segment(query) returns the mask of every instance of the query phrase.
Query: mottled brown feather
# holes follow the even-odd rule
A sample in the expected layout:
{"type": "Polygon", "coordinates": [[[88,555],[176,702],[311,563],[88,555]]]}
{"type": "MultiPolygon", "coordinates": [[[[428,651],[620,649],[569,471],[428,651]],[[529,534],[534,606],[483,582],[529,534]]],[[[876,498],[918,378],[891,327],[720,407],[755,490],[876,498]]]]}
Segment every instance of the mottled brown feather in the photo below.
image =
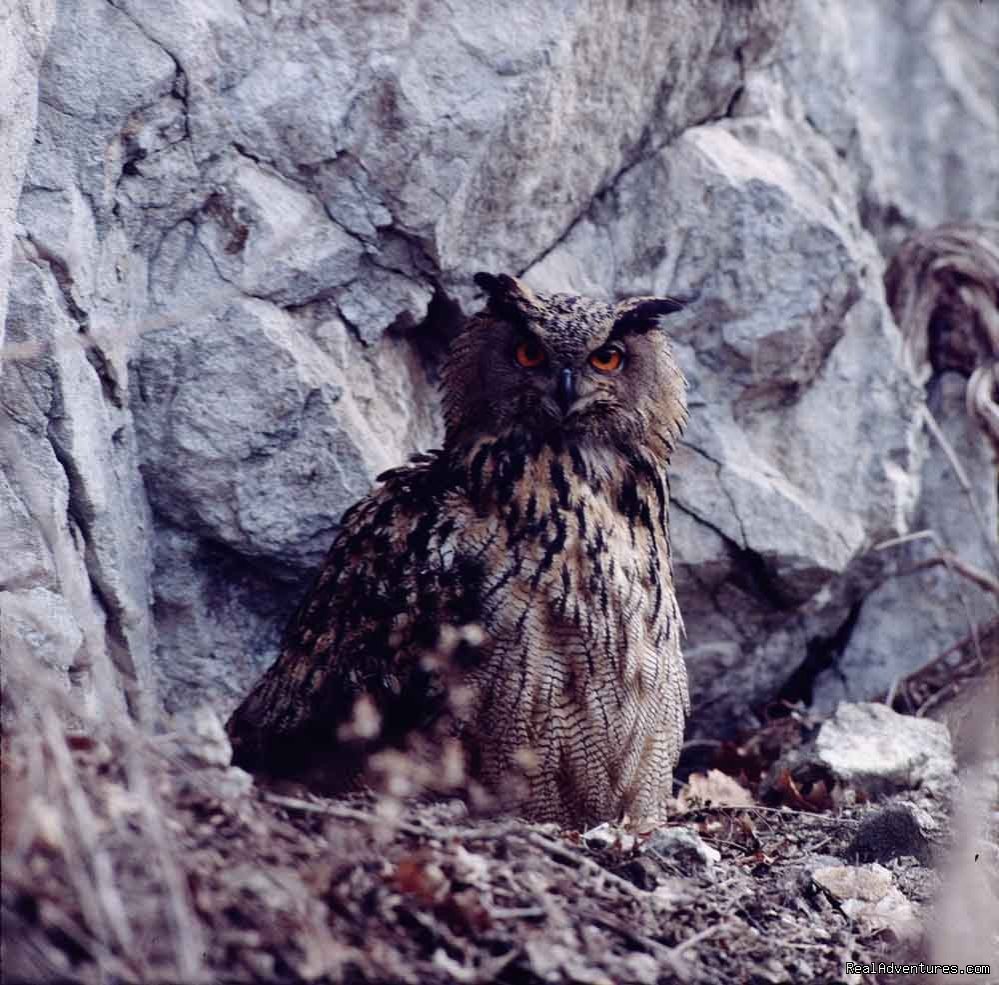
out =
{"type": "Polygon", "coordinates": [[[688,703],[669,540],[667,463],[685,419],[684,384],[656,318],[679,307],[672,299],[641,298],[613,304],[568,296],[536,294],[511,277],[480,279],[491,295],[488,306],[455,341],[444,372],[445,448],[383,475],[376,490],[349,510],[316,581],[289,625],[281,654],[227,724],[237,765],[279,775],[322,778],[325,789],[346,789],[359,778],[368,752],[447,719],[479,780],[494,790],[520,790],[513,808],[528,817],[577,827],[616,817],[663,819],[688,703]],[[481,645],[459,647],[446,671],[426,661],[436,650],[443,626],[481,628],[481,645]],[[348,738],[343,730],[362,694],[368,697],[383,722],[378,738],[348,738]],[[588,361],[589,354],[608,342],[622,347],[625,361],[619,374],[599,374],[588,361]],[[526,332],[546,351],[546,366],[527,372],[512,354],[526,332]],[[448,682],[457,674],[470,699],[457,711],[448,704],[448,682]],[[575,404],[559,405],[556,378],[569,367],[575,404]]]}

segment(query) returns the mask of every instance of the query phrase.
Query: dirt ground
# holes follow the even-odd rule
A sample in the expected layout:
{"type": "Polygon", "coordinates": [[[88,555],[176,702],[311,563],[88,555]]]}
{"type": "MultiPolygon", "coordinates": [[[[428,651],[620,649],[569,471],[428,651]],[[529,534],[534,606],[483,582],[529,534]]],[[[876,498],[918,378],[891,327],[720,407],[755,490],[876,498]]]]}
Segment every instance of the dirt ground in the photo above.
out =
{"type": "MultiPolygon", "coordinates": [[[[607,825],[583,834],[498,816],[472,815],[461,798],[419,804],[373,795],[337,801],[259,788],[245,773],[225,767],[226,749],[209,728],[152,737],[123,722],[85,734],[65,731],[54,709],[43,706],[30,728],[7,728],[3,746],[3,982],[233,982],[578,983],[921,981],[930,977],[847,973],[847,962],[926,960],[933,954],[931,907],[942,881],[935,872],[951,841],[947,798],[921,793],[896,797],[897,806],[912,803],[930,830],[872,840],[867,836],[884,818],[885,804],[866,804],[825,780],[803,781],[773,765],[781,751],[806,741],[814,725],[792,713],[738,746],[719,746],[681,788],[670,826],[654,832],[607,825]],[[892,890],[864,904],[845,899],[835,880],[862,868],[892,890]]],[[[988,878],[999,896],[994,853],[988,878]]]]}

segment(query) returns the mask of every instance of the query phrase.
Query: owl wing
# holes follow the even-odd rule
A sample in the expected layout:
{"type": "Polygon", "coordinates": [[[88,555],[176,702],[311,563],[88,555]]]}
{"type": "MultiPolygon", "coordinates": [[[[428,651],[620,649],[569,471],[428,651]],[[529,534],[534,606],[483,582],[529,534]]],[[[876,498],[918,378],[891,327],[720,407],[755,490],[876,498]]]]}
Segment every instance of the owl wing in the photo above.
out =
{"type": "Polygon", "coordinates": [[[304,775],[323,763],[323,776],[340,771],[344,786],[349,785],[365,754],[429,723],[442,712],[448,695],[440,674],[426,665],[425,656],[433,652],[443,625],[465,625],[478,619],[482,565],[456,550],[455,490],[441,455],[419,456],[415,464],[379,475],[383,485],[344,514],[339,532],[312,587],[289,622],[279,658],[260,679],[227,723],[235,765],[279,776],[304,775]],[[369,698],[382,723],[377,738],[346,734],[360,698],[369,698]]]}

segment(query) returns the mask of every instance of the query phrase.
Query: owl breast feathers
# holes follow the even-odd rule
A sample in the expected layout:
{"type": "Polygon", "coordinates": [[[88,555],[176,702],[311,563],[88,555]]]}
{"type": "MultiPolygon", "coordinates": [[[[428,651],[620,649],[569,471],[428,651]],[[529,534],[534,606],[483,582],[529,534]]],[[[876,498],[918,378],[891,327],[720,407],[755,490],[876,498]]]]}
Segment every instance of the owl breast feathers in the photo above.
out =
{"type": "Polygon", "coordinates": [[[668,462],[686,418],[683,377],[673,358],[659,318],[681,307],[670,298],[641,297],[613,304],[565,295],[535,293],[513,277],[479,274],[489,302],[453,343],[443,373],[445,447],[382,475],[378,488],[348,511],[316,581],[289,624],[281,653],[227,723],[236,765],[277,776],[307,777],[321,766],[328,792],[355,784],[371,751],[431,728],[447,715],[473,775],[491,790],[517,791],[511,808],[524,817],[579,827],[622,816],[662,821],[689,705],[670,550],[668,462]],[[360,697],[377,711],[382,729],[367,741],[344,737],[360,697]],[[432,659],[449,627],[477,627],[454,653],[446,672],[432,659]],[[465,697],[458,712],[447,698],[456,673],[465,697]]]}

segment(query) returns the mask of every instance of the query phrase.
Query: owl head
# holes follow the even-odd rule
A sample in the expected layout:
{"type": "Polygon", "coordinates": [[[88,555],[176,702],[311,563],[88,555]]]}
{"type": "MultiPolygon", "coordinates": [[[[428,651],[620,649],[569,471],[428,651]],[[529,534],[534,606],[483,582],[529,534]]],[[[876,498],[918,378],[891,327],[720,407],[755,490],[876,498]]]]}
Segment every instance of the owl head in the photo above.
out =
{"type": "Polygon", "coordinates": [[[661,444],[665,455],[673,448],[686,419],[685,383],[659,319],[684,307],[679,301],[668,297],[639,297],[612,303],[563,294],[538,294],[512,276],[478,273],[474,281],[488,294],[486,307],[470,319],[463,333],[454,340],[443,373],[444,412],[449,446],[475,440],[481,435],[517,432],[530,436],[575,442],[583,446],[628,449],[661,444]]]}

